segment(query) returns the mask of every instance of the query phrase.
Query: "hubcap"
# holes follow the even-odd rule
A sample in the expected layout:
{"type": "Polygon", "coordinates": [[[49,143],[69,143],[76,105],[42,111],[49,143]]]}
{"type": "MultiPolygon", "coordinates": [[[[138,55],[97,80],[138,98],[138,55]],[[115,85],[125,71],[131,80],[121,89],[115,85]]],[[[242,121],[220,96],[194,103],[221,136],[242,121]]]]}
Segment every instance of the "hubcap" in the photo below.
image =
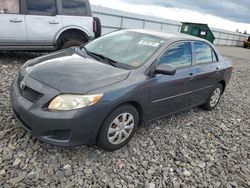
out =
{"type": "Polygon", "coordinates": [[[110,143],[116,145],[120,144],[126,140],[130,135],[134,127],[134,118],[132,114],[128,113],[122,113],[116,117],[110,125],[108,132],[108,139],[110,143]]]}
{"type": "Polygon", "coordinates": [[[216,106],[219,101],[221,94],[221,89],[219,88],[217,88],[213,93],[210,100],[210,106],[212,107],[216,106]]]}

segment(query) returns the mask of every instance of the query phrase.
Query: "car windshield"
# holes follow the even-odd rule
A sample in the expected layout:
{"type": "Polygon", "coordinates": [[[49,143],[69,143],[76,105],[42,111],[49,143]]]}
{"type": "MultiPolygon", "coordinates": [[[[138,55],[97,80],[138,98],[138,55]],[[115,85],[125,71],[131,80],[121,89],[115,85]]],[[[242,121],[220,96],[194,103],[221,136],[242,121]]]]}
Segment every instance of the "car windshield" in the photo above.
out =
{"type": "Polygon", "coordinates": [[[87,52],[107,58],[119,64],[124,64],[130,67],[136,68],[145,63],[147,59],[155,53],[162,45],[165,41],[164,39],[156,37],[151,35],[130,31],[117,31],[119,32],[114,32],[106,35],[87,44],[83,50],[85,49],[87,52]]]}

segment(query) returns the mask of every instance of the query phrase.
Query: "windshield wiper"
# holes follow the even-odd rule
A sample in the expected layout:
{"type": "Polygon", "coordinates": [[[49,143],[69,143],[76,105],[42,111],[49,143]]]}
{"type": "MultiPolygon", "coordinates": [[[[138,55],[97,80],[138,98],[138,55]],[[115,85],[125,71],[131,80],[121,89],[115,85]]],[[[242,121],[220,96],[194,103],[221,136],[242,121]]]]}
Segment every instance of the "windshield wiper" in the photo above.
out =
{"type": "Polygon", "coordinates": [[[94,57],[96,59],[101,60],[103,61],[104,59],[104,63],[109,64],[116,67],[116,64],[118,64],[118,62],[109,58],[108,58],[101,54],[96,54],[98,53],[91,52],[86,49],[86,47],[82,47],[86,52],[89,56],[94,57]]]}
{"type": "Polygon", "coordinates": [[[99,57],[105,61],[105,63],[107,63],[111,65],[116,67],[116,65],[118,62],[109,58],[108,58],[101,54],[91,53],[99,57]]]}

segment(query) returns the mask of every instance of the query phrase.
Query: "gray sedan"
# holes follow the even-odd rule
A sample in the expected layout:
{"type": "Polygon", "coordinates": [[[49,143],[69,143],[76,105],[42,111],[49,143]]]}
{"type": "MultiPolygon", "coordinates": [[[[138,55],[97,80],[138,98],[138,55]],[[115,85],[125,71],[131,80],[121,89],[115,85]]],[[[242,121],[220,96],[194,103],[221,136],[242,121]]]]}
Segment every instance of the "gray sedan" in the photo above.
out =
{"type": "Polygon", "coordinates": [[[185,110],[196,106],[200,106],[209,111],[216,107],[230,79],[233,68],[232,63],[221,56],[212,44],[202,39],[189,36],[141,30],[123,30],[108,34],[79,48],[72,48],[47,55],[28,61],[19,72],[11,87],[11,99],[13,112],[23,127],[35,137],[48,143],[60,146],[72,146],[96,144],[107,150],[115,150],[127,144],[139,126],[150,120],[185,110]]]}

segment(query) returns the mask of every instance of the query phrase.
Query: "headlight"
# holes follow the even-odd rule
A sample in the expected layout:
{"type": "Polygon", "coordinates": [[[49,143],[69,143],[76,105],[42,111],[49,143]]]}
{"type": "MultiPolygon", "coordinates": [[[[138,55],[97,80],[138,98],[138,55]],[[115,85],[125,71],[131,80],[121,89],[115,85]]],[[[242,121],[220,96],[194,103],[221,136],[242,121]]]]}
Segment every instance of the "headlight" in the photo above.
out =
{"type": "Polygon", "coordinates": [[[103,96],[103,94],[98,94],[82,95],[64,94],[63,94],[54,98],[51,103],[50,103],[48,108],[51,110],[55,110],[64,111],[73,110],[83,108],[97,103],[103,96]]]}

